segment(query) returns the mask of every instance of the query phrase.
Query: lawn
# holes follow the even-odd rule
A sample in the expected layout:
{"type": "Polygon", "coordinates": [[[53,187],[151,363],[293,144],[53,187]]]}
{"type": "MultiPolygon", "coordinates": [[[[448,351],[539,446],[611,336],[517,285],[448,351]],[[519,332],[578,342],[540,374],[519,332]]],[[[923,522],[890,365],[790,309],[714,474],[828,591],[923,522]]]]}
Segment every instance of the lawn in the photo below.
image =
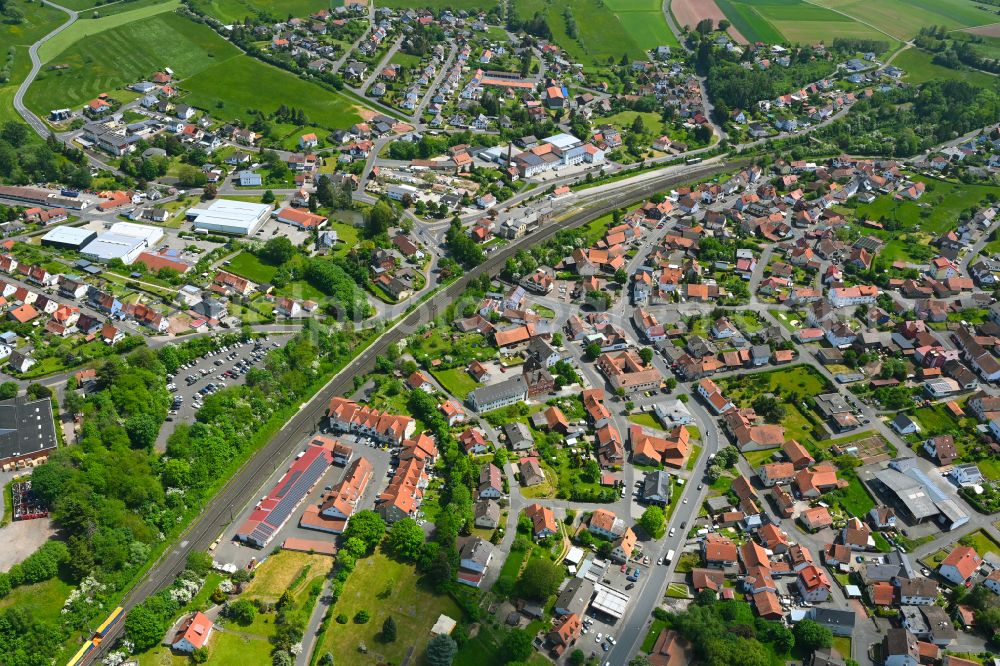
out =
{"type": "Polygon", "coordinates": [[[664,430],[664,428],[652,413],[638,413],[636,414],[629,415],[629,421],[651,429],[664,430]]]}
{"type": "Polygon", "coordinates": [[[950,412],[943,403],[914,410],[911,414],[920,424],[923,430],[928,436],[931,434],[945,434],[949,433],[956,434],[962,429],[959,421],[952,416],[950,412]]]}
{"type": "Polygon", "coordinates": [[[400,563],[379,553],[372,556],[359,560],[333,610],[335,614],[343,614],[352,619],[345,626],[332,621],[318,649],[322,652],[330,651],[336,655],[338,666],[367,666],[378,663],[403,663],[412,650],[414,663],[420,660],[430,635],[429,631],[441,613],[462,621],[462,612],[450,597],[437,595],[425,589],[412,565],[400,563]],[[395,619],[399,638],[393,643],[382,643],[378,639],[385,618],[391,615],[395,619]],[[354,614],[363,609],[370,613],[371,620],[365,624],[353,623],[354,614]],[[362,642],[368,647],[368,654],[361,654],[357,649],[362,642]]]}
{"type": "Polygon", "coordinates": [[[645,653],[650,653],[652,650],[661,631],[667,627],[667,624],[664,620],[654,619],[644,639],[640,650],[645,653]]]}
{"type": "Polygon", "coordinates": [[[221,63],[216,63],[184,81],[182,87],[191,91],[184,101],[191,105],[208,111],[214,116],[251,122],[255,111],[273,112],[285,100],[294,100],[295,107],[302,110],[307,118],[307,124],[316,125],[329,129],[349,127],[360,120],[359,106],[352,98],[303,80],[289,73],[245,55],[240,55],[221,63]]]}
{"type": "Polygon", "coordinates": [[[612,115],[599,118],[597,122],[606,123],[622,129],[628,130],[637,117],[641,117],[644,125],[649,130],[654,130],[658,132],[662,125],[660,114],[653,112],[642,112],[631,110],[626,110],[612,115]]]}
{"type": "Polygon", "coordinates": [[[328,573],[332,564],[332,559],[327,555],[281,550],[267,558],[256,570],[255,577],[248,585],[244,593],[246,597],[276,602],[287,589],[295,596],[300,596],[312,582],[328,573]]]}
{"type": "Polygon", "coordinates": [[[832,640],[832,647],[838,651],[845,660],[851,658],[852,640],[850,636],[834,636],[832,640]]]}
{"type": "MultiPolygon", "coordinates": [[[[7,5],[20,11],[24,20],[20,23],[0,23],[0,44],[29,46],[67,20],[68,16],[64,13],[47,5],[32,2],[30,4],[24,0],[11,0],[7,5]]],[[[2,57],[6,57],[5,49],[2,57]]]]}
{"type": "Polygon", "coordinates": [[[915,48],[911,48],[902,52],[894,59],[893,64],[906,72],[904,80],[914,84],[918,84],[937,79],[944,80],[962,80],[981,87],[992,88],[996,86],[998,81],[998,77],[982,72],[966,68],[958,70],[938,65],[932,62],[933,55],[915,48]]]}
{"type": "Polygon", "coordinates": [[[977,3],[966,0],[881,0],[874,2],[867,0],[817,0],[820,4],[870,24],[902,41],[914,37],[921,28],[932,25],[942,26],[950,29],[989,24],[997,22],[997,17],[977,3]]]}
{"type": "Polygon", "coordinates": [[[53,107],[76,107],[104,92],[116,97],[116,91],[139,80],[151,77],[157,70],[169,65],[179,77],[188,77],[212,66],[222,66],[240,52],[207,26],[195,23],[175,13],[167,12],[108,29],[86,37],[53,55],[52,62],[68,68],[48,71],[43,69],[29,89],[27,100],[28,106],[44,116],[53,107]]]}
{"type": "Polygon", "coordinates": [[[685,584],[682,583],[670,582],[666,591],[666,596],[669,598],[682,599],[686,599],[690,598],[690,588],[685,584]]]}
{"type": "Polygon", "coordinates": [[[266,265],[254,255],[249,252],[244,251],[230,260],[229,265],[224,267],[224,270],[248,279],[259,284],[268,283],[273,277],[277,269],[275,267],[266,265]]]}
{"type": "Polygon", "coordinates": [[[471,391],[477,388],[479,385],[466,370],[463,366],[450,369],[432,371],[432,374],[445,389],[456,398],[463,402],[471,391]]]}
{"type": "Polygon", "coordinates": [[[981,558],[988,552],[992,552],[996,555],[1000,555],[1000,545],[995,541],[984,531],[980,529],[965,536],[960,539],[958,543],[974,548],[981,558]]]}
{"type": "Polygon", "coordinates": [[[691,448],[691,452],[684,468],[689,471],[694,469],[702,450],[702,447],[694,443],[691,448]]]}
{"type": "Polygon", "coordinates": [[[807,365],[800,364],[782,369],[727,378],[719,382],[724,392],[730,399],[739,402],[744,398],[748,403],[761,392],[769,392],[786,396],[796,392],[800,397],[817,395],[832,388],[824,377],[807,365]]]}
{"type": "MultiPolygon", "coordinates": [[[[254,638],[243,627],[233,626],[228,628],[235,633],[230,633],[225,629],[213,631],[208,644],[209,655],[208,663],[215,664],[265,664],[271,661],[270,655],[273,647],[266,637],[254,638]]],[[[189,657],[173,654],[168,647],[159,646],[149,652],[139,655],[138,660],[139,666],[185,666],[192,663],[189,657]]]]}
{"type": "Polygon", "coordinates": [[[322,302],[326,300],[327,296],[307,282],[300,280],[290,282],[284,286],[275,290],[275,295],[291,298],[298,301],[305,300],[311,300],[317,302],[322,302]]]}

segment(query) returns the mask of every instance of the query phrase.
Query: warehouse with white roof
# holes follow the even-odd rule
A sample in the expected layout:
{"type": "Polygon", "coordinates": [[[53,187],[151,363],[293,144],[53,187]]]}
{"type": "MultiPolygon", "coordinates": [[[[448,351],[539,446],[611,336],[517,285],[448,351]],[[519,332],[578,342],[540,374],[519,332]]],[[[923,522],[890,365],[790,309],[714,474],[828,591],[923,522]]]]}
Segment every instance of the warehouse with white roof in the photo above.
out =
{"type": "Polygon", "coordinates": [[[193,208],[188,210],[186,215],[189,219],[193,219],[193,228],[211,233],[222,233],[232,235],[252,235],[264,224],[273,209],[270,205],[222,199],[218,199],[206,208],[193,208]]]}
{"type": "Polygon", "coordinates": [[[126,266],[132,264],[142,252],[154,246],[164,235],[162,230],[156,227],[125,222],[117,222],[111,226],[109,230],[98,234],[96,238],[80,250],[82,256],[93,261],[106,262],[119,258],[126,266]]]}
{"type": "Polygon", "coordinates": [[[56,227],[47,232],[41,239],[42,246],[73,250],[78,251],[96,238],[97,234],[95,231],[85,228],[65,226],[56,227]]]}

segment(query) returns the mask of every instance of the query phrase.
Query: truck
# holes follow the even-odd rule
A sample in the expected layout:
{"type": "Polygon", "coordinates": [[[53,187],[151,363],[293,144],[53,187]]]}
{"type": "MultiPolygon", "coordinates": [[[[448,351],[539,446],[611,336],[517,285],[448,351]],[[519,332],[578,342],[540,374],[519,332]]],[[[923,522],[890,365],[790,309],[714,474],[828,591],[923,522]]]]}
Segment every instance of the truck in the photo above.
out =
{"type": "Polygon", "coordinates": [[[667,554],[663,561],[665,565],[671,564],[673,560],[675,555],[675,549],[670,549],[667,554]]]}

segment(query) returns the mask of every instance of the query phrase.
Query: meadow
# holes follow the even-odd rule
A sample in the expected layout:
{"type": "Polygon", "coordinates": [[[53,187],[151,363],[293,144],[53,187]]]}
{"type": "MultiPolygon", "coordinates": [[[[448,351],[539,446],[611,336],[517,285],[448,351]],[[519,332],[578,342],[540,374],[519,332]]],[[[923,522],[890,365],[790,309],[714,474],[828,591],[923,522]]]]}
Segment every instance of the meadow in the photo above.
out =
{"type": "Polygon", "coordinates": [[[610,0],[607,4],[601,0],[569,0],[565,3],[542,0],[516,0],[516,11],[520,17],[529,18],[537,12],[544,14],[553,33],[553,41],[562,47],[575,59],[586,65],[606,65],[609,58],[617,62],[624,55],[632,60],[645,58],[647,50],[659,45],[677,45],[655,0],[610,0]],[[566,31],[566,23],[563,13],[567,7],[571,10],[577,26],[577,38],[570,37],[566,31]]]}
{"type": "Polygon", "coordinates": [[[952,29],[971,27],[997,22],[1000,18],[994,13],[980,9],[980,5],[966,0],[881,0],[874,2],[867,0],[816,0],[817,3],[848,15],[857,20],[862,21],[903,41],[914,37],[922,27],[937,25],[952,29]]]}
{"type": "Polygon", "coordinates": [[[71,0],[71,2],[60,3],[69,8],[71,4],[79,13],[79,20],[91,20],[128,12],[147,7],[168,3],[172,0],[119,0],[102,4],[97,0],[71,0]]]}
{"type": "Polygon", "coordinates": [[[282,19],[292,16],[297,17],[306,17],[317,12],[322,9],[330,9],[341,4],[330,0],[283,0],[279,2],[275,0],[198,0],[194,3],[198,8],[226,23],[240,21],[246,17],[251,17],[261,14],[265,14],[282,19]]]}
{"type": "Polygon", "coordinates": [[[252,121],[256,111],[271,113],[283,102],[302,110],[308,118],[309,124],[331,129],[348,127],[360,121],[359,106],[349,97],[303,80],[292,74],[244,55],[240,55],[223,62],[218,62],[182,82],[182,87],[191,93],[184,99],[188,104],[205,110],[215,117],[252,121]]]}
{"type": "Polygon", "coordinates": [[[873,27],[851,17],[838,13],[804,0],[717,0],[718,5],[741,34],[750,41],[781,42],[811,44],[823,41],[830,44],[835,37],[878,39],[890,42],[890,48],[896,46],[896,41],[873,27]]]}
{"type": "Polygon", "coordinates": [[[161,4],[145,6],[96,19],[82,20],[76,22],[39,47],[38,53],[40,60],[44,63],[50,62],[70,47],[80,41],[92,39],[101,32],[136,22],[155,15],[172,11],[181,5],[179,0],[172,0],[161,4]]]}
{"type": "MultiPolygon", "coordinates": [[[[13,108],[13,99],[15,92],[30,70],[31,66],[27,47],[56,28],[68,18],[64,13],[46,5],[29,3],[24,0],[11,0],[11,5],[21,11],[24,18],[23,22],[18,24],[0,23],[0,44],[15,46],[14,62],[8,83],[0,83],[0,124],[10,120],[21,119],[13,108]]],[[[2,57],[6,59],[6,49],[2,49],[2,57]]]]}
{"type": "MultiPolygon", "coordinates": [[[[857,219],[867,219],[878,220],[882,218],[899,221],[906,230],[918,230],[926,234],[939,235],[952,228],[959,214],[967,208],[974,207],[980,202],[986,201],[988,195],[1000,198],[1000,188],[986,185],[968,185],[916,176],[915,181],[927,183],[927,190],[919,201],[897,200],[891,195],[881,196],[871,203],[859,205],[856,209],[857,219]]],[[[884,235],[888,237],[893,234],[875,232],[874,235],[884,235]]]]}
{"type": "Polygon", "coordinates": [[[380,662],[400,663],[408,660],[419,662],[430,637],[430,630],[441,613],[460,621],[463,615],[456,603],[448,596],[437,595],[424,588],[413,565],[400,563],[380,553],[358,560],[356,567],[348,579],[334,609],[337,615],[344,614],[349,619],[347,624],[331,623],[318,648],[319,655],[329,651],[336,655],[336,663],[340,666],[366,666],[380,662]],[[397,625],[397,640],[388,644],[378,639],[383,623],[387,616],[392,616],[397,625]],[[352,621],[359,610],[367,610],[371,619],[362,625],[352,621]],[[367,647],[367,655],[359,652],[358,647],[363,642],[367,647]]]}
{"type": "Polygon", "coordinates": [[[915,48],[911,48],[900,52],[892,63],[906,72],[903,80],[916,84],[936,79],[947,80],[962,80],[974,85],[989,88],[995,87],[1000,80],[997,76],[988,73],[967,68],[959,70],[944,67],[933,63],[931,54],[915,48]]]}
{"type": "Polygon", "coordinates": [[[104,92],[114,95],[114,91],[151,75],[164,67],[171,67],[178,78],[188,77],[208,67],[221,66],[239,54],[239,50],[217,35],[211,28],[191,21],[175,13],[167,12],[108,29],[73,43],[51,59],[67,68],[58,70],[42,70],[28,92],[27,105],[42,114],[58,106],[75,107],[104,92]]]}

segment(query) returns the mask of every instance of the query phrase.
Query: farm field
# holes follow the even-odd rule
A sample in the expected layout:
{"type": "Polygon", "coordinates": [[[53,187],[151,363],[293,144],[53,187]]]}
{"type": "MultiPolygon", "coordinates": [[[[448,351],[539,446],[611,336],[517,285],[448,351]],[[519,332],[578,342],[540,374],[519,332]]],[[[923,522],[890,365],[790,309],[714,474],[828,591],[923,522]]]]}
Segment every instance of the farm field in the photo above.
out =
{"type": "Polygon", "coordinates": [[[227,23],[241,20],[246,17],[251,17],[261,14],[267,14],[278,19],[284,19],[289,16],[298,17],[306,17],[322,9],[330,9],[342,3],[329,0],[287,0],[280,2],[273,0],[198,0],[194,3],[199,9],[227,23]]]}
{"type": "Polygon", "coordinates": [[[180,5],[179,0],[172,0],[164,3],[142,7],[100,18],[83,21],[78,21],[49,41],[40,46],[38,53],[39,57],[43,63],[51,62],[60,54],[74,44],[83,39],[92,39],[98,33],[138,21],[159,14],[173,11],[180,5]]]}
{"type": "Polygon", "coordinates": [[[218,62],[182,82],[182,87],[191,93],[184,99],[188,104],[209,111],[212,115],[225,119],[251,120],[255,111],[273,112],[283,100],[295,100],[295,107],[302,109],[311,124],[333,129],[351,126],[361,119],[358,111],[362,108],[348,97],[303,80],[289,73],[245,55],[240,55],[223,62],[218,62]]]}
{"type": "MultiPolygon", "coordinates": [[[[79,13],[79,20],[92,20],[156,5],[168,3],[172,0],[138,0],[116,1],[103,4],[99,4],[96,0],[77,0],[72,3],[79,13]]],[[[68,7],[69,3],[62,4],[68,7]]]]}
{"type": "Polygon", "coordinates": [[[331,623],[322,643],[318,648],[319,654],[329,651],[338,656],[336,663],[340,666],[367,666],[378,663],[401,663],[412,649],[411,661],[419,663],[430,635],[430,630],[440,614],[445,614],[457,620],[462,620],[461,610],[450,597],[437,595],[423,588],[413,565],[400,563],[377,552],[369,557],[358,560],[356,567],[348,579],[334,609],[334,613],[347,615],[348,624],[331,623]],[[378,637],[385,618],[391,615],[398,626],[398,639],[391,643],[381,642],[378,637]],[[363,625],[353,622],[354,615],[361,610],[367,610],[371,619],[363,625]],[[367,655],[360,653],[357,648],[362,642],[368,647],[367,655]]]}
{"type": "MultiPolygon", "coordinates": [[[[717,23],[727,18],[715,0],[672,0],[670,4],[670,10],[674,18],[675,23],[682,29],[694,29],[698,22],[705,18],[709,18],[717,23]]],[[[731,24],[727,31],[731,38],[740,43],[747,43],[746,38],[731,24]]]]}
{"type": "Polygon", "coordinates": [[[915,48],[911,48],[901,52],[892,63],[906,72],[904,80],[911,83],[923,83],[934,79],[951,80],[963,80],[974,85],[990,88],[995,87],[1000,81],[998,77],[987,73],[966,68],[959,70],[944,67],[933,63],[931,54],[915,48]]]}
{"type": "Polygon", "coordinates": [[[495,6],[495,4],[489,0],[385,0],[377,3],[377,6],[381,6],[397,9],[427,8],[436,11],[444,8],[448,8],[454,11],[479,9],[485,11],[495,6]]]}
{"type": "Polygon", "coordinates": [[[53,57],[52,61],[69,68],[52,71],[43,70],[29,89],[26,100],[29,107],[44,116],[50,108],[79,106],[103,91],[111,94],[140,79],[148,77],[165,66],[171,67],[179,78],[189,77],[207,67],[221,65],[239,54],[238,49],[221,38],[207,26],[195,23],[175,13],[167,12],[108,29],[85,39],[81,39],[53,57]]]}
{"type": "Polygon", "coordinates": [[[743,36],[751,41],[783,42],[809,44],[821,41],[830,42],[837,37],[880,39],[890,42],[889,48],[896,47],[896,41],[874,28],[859,21],[804,0],[717,0],[719,6],[743,36]]]}
{"type": "Polygon", "coordinates": [[[880,0],[874,3],[867,0],[816,0],[818,4],[837,10],[854,18],[872,25],[902,41],[914,37],[921,27],[933,25],[943,26],[950,29],[973,27],[997,22],[1000,18],[994,13],[980,9],[978,4],[964,0],[880,0]]]}
{"type": "MultiPolygon", "coordinates": [[[[23,0],[14,0],[8,4],[22,12],[23,22],[16,24],[0,23],[0,44],[7,45],[22,45],[27,46],[32,44],[67,20],[68,16],[64,13],[49,6],[33,3],[29,4],[23,0]]],[[[6,57],[5,51],[2,56],[6,57]]]]}
{"type": "Polygon", "coordinates": [[[610,5],[598,0],[570,0],[566,2],[547,2],[543,0],[516,0],[516,11],[522,17],[529,18],[537,12],[544,14],[553,33],[553,40],[584,65],[606,65],[609,57],[619,61],[623,54],[630,59],[644,59],[648,49],[661,44],[676,46],[676,42],[666,25],[665,19],[659,10],[654,11],[654,0],[611,0],[610,5]],[[566,31],[566,23],[563,13],[566,7],[572,11],[577,27],[577,38],[571,38],[566,31]]]}

